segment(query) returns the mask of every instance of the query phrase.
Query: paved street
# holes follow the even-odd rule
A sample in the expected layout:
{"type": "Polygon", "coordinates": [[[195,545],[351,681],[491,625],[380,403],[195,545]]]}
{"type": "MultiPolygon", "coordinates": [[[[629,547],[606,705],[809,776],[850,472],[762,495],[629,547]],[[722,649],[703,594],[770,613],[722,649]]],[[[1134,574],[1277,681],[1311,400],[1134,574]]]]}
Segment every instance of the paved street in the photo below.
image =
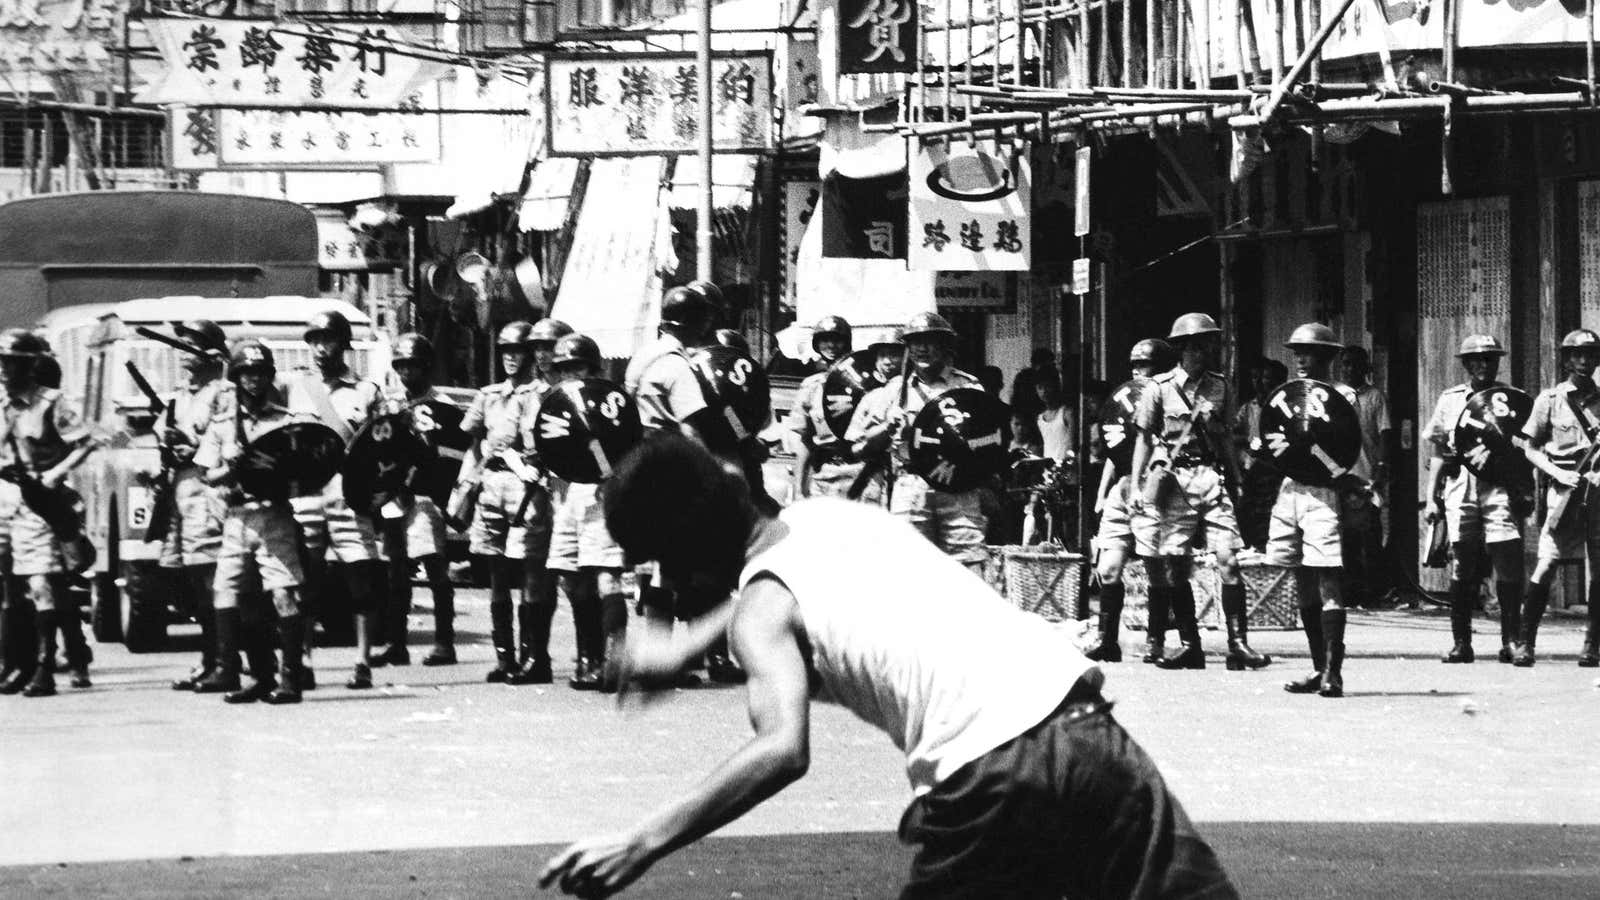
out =
{"type": "MultiPolygon", "coordinates": [[[[165,685],[192,661],[189,652],[136,656],[99,646],[95,688],[46,701],[0,702],[0,769],[7,779],[0,809],[0,896],[339,895],[374,892],[437,896],[525,895],[549,846],[589,831],[623,827],[662,798],[686,786],[748,733],[740,689],[681,691],[655,707],[616,712],[612,699],[564,687],[516,688],[481,683],[489,664],[483,595],[468,591],[463,600],[464,663],[454,668],[379,670],[380,690],[357,694],[341,688],[353,650],[318,650],[319,689],[300,708],[227,708],[216,698],[173,694],[165,685]]],[[[1397,612],[1356,615],[1350,631],[1346,700],[1286,696],[1277,685],[1305,662],[1298,633],[1258,632],[1257,649],[1293,657],[1263,673],[1162,672],[1134,663],[1108,666],[1108,688],[1120,718],[1150,751],[1249,896],[1600,896],[1600,791],[1590,745],[1600,729],[1600,673],[1573,666],[1580,636],[1573,619],[1552,622],[1533,671],[1488,663],[1448,668],[1435,661],[1448,642],[1444,618],[1397,612]]],[[[810,776],[702,846],[657,868],[638,888],[637,896],[714,897],[891,896],[910,856],[891,835],[908,796],[896,753],[884,738],[835,707],[819,707],[810,776]]],[[[570,621],[562,610],[553,647],[570,647],[570,621]]]]}

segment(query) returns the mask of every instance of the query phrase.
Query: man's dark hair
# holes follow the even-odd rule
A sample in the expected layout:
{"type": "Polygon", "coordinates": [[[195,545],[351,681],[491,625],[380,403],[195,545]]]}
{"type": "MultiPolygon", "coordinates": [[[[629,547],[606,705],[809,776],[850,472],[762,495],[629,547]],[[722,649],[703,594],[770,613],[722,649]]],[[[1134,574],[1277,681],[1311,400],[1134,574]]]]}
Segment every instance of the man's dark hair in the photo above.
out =
{"type": "Polygon", "coordinates": [[[731,589],[742,565],[745,547],[756,522],[757,513],[743,474],[721,461],[697,443],[679,434],[662,433],[643,442],[625,457],[603,489],[606,524],[610,535],[632,560],[661,562],[663,574],[677,582],[711,579],[723,590],[731,589]]]}

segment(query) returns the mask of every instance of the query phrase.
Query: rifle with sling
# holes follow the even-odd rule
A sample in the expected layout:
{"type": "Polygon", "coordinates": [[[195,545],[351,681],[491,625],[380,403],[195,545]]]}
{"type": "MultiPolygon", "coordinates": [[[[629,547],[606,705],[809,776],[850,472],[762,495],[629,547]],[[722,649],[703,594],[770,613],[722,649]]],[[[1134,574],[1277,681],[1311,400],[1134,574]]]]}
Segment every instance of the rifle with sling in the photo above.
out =
{"type": "Polygon", "coordinates": [[[168,534],[175,505],[175,486],[178,461],[172,448],[166,441],[165,432],[175,428],[175,404],[164,403],[152,385],[132,360],[125,362],[126,369],[141,393],[147,398],[150,410],[157,419],[165,417],[165,425],[157,437],[161,468],[150,482],[153,492],[150,515],[144,539],[148,541],[163,541],[168,534]]]}
{"type": "Polygon", "coordinates": [[[67,486],[47,487],[31,469],[22,452],[14,430],[7,429],[6,441],[13,461],[0,470],[0,479],[17,484],[23,502],[30,510],[44,520],[59,541],[70,542],[82,535],[82,523],[77,513],[76,495],[67,486]]]}
{"type": "Polygon", "coordinates": [[[1564,398],[1590,445],[1576,467],[1579,483],[1570,489],[1558,490],[1556,501],[1547,512],[1547,517],[1555,519],[1557,529],[1571,526],[1573,522],[1570,517],[1577,514],[1588,502],[1590,490],[1587,474],[1594,470],[1600,454],[1600,445],[1596,442],[1600,434],[1600,425],[1587,403],[1580,403],[1569,390],[1564,398]]]}

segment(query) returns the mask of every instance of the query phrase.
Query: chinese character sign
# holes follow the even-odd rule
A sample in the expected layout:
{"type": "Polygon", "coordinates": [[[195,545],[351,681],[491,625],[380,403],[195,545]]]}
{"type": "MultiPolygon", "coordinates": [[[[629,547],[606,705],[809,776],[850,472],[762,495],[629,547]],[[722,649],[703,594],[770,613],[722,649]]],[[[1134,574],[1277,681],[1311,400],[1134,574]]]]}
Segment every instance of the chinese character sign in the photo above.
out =
{"type": "Polygon", "coordinates": [[[932,141],[917,147],[914,137],[910,155],[910,265],[912,269],[954,271],[1027,271],[1031,264],[1030,206],[1031,194],[1029,159],[986,141],[970,147],[963,142],[932,141]]]}
{"type": "Polygon", "coordinates": [[[785,182],[783,196],[784,246],[782,258],[781,275],[785,285],[783,295],[791,305],[794,301],[796,276],[798,271],[802,240],[808,226],[820,203],[821,185],[816,180],[785,182]]]}
{"type": "Polygon", "coordinates": [[[917,65],[919,0],[839,0],[837,12],[839,70],[841,74],[901,72],[915,72],[917,65]]]}
{"type": "Polygon", "coordinates": [[[118,0],[0,0],[0,73],[75,74],[104,73],[112,68],[114,60],[107,48],[119,44],[126,5],[118,0]]]}
{"type": "Polygon", "coordinates": [[[311,22],[279,27],[266,20],[148,19],[144,24],[161,55],[166,70],[154,84],[136,98],[142,102],[199,106],[344,107],[394,108],[450,71],[447,66],[398,54],[382,26],[328,28],[311,22]]]}
{"type": "Polygon", "coordinates": [[[825,177],[822,187],[822,257],[829,258],[885,259],[907,259],[907,188],[905,172],[865,178],[851,178],[832,172],[825,177]]]}
{"type": "MultiPolygon", "coordinates": [[[[548,143],[550,155],[644,155],[694,152],[698,145],[698,90],[700,75],[694,54],[663,53],[551,56],[547,70],[548,143]]],[[[771,147],[773,91],[770,61],[767,53],[719,54],[712,62],[711,80],[714,147],[721,151],[761,150],[771,147]]]]}
{"type": "Polygon", "coordinates": [[[304,166],[369,168],[376,163],[436,163],[442,154],[439,115],[411,115],[395,113],[337,113],[290,110],[199,109],[181,106],[172,108],[172,166],[183,170],[227,168],[268,168],[304,166]]]}

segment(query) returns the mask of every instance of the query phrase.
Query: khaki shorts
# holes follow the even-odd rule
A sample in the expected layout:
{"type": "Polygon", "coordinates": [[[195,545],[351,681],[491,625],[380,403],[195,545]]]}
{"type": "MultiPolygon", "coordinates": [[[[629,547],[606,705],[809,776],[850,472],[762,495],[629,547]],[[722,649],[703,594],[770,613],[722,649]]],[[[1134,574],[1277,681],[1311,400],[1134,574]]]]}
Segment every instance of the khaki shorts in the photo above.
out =
{"type": "Polygon", "coordinates": [[[848,493],[863,469],[863,463],[846,463],[826,462],[811,472],[809,484],[809,497],[834,497],[848,500],[848,493]]]}
{"type": "Polygon", "coordinates": [[[980,563],[989,559],[985,542],[987,519],[982,510],[981,491],[976,489],[958,493],[943,492],[932,489],[922,477],[903,472],[896,479],[890,500],[889,512],[904,519],[944,552],[964,564],[980,563]]]}
{"type": "Polygon", "coordinates": [[[623,565],[622,551],[609,534],[604,521],[603,498],[598,484],[568,484],[553,497],[553,520],[548,556],[548,568],[557,571],[577,571],[582,568],[622,569],[623,565]]]}
{"type": "Polygon", "coordinates": [[[168,532],[162,543],[159,565],[165,569],[211,564],[217,561],[221,543],[222,522],[226,512],[226,505],[218,491],[204,483],[198,468],[188,467],[180,471],[173,489],[173,507],[168,532]]]}
{"type": "Polygon", "coordinates": [[[343,497],[342,476],[336,475],[317,496],[293,498],[294,517],[298,525],[309,558],[350,563],[384,559],[375,524],[370,518],[357,514],[343,497]]]}
{"type": "Polygon", "coordinates": [[[0,481],[0,566],[6,574],[11,572],[12,559],[10,529],[11,521],[21,503],[20,490],[15,484],[7,481],[0,481]]]}
{"type": "Polygon", "coordinates": [[[468,531],[470,551],[475,555],[544,561],[548,555],[551,538],[551,504],[549,492],[542,487],[528,488],[513,472],[501,470],[484,472],[476,510],[468,531]],[[525,508],[522,525],[514,525],[512,521],[522,504],[526,489],[535,492],[525,508]]]}
{"type": "Polygon", "coordinates": [[[1093,547],[1099,550],[1121,550],[1126,553],[1132,553],[1135,543],[1130,516],[1124,494],[1128,482],[1125,475],[1114,483],[1102,507],[1093,547]]]}
{"type": "MultiPolygon", "coordinates": [[[[1581,517],[1575,517],[1574,523],[1562,528],[1557,528],[1558,517],[1546,515],[1539,534],[1537,550],[1537,558],[1541,560],[1585,560],[1585,528],[1581,517]]],[[[1584,512],[1588,519],[1588,532],[1600,536],[1600,496],[1591,493],[1591,499],[1584,512]]],[[[1547,509],[1554,507],[1559,501],[1561,491],[1553,485],[1547,489],[1547,509]]]]}
{"type": "Polygon", "coordinates": [[[217,608],[237,608],[241,596],[298,587],[305,579],[300,559],[299,532],[292,512],[284,506],[262,502],[253,502],[230,508],[224,519],[214,587],[217,608]]]}
{"type": "Polygon", "coordinates": [[[1131,514],[1131,525],[1138,555],[1145,557],[1164,556],[1189,556],[1201,544],[1214,551],[1235,550],[1242,546],[1235,510],[1219,472],[1211,466],[1179,466],[1173,469],[1176,486],[1158,509],[1145,502],[1136,505],[1131,514]]]}
{"type": "Polygon", "coordinates": [[[12,557],[12,573],[18,576],[56,574],[66,572],[66,567],[59,542],[47,523],[19,498],[15,511],[10,517],[8,530],[12,557]]]}
{"type": "Polygon", "coordinates": [[[1341,544],[1339,508],[1341,500],[1338,491],[1330,487],[1311,487],[1286,478],[1280,489],[1272,509],[1266,551],[1267,562],[1273,565],[1291,567],[1340,568],[1343,563],[1341,544]]]}
{"type": "Polygon", "coordinates": [[[1471,472],[1464,469],[1459,475],[1445,482],[1442,492],[1448,538],[1451,543],[1497,543],[1522,539],[1522,524],[1512,511],[1510,493],[1503,487],[1482,482],[1471,472]]]}
{"type": "Polygon", "coordinates": [[[392,543],[386,544],[386,555],[393,557],[402,553],[405,558],[413,560],[445,553],[447,537],[444,516],[432,499],[424,496],[418,496],[399,519],[385,520],[384,524],[391,534],[396,534],[404,540],[404,546],[396,546],[392,543]]]}

